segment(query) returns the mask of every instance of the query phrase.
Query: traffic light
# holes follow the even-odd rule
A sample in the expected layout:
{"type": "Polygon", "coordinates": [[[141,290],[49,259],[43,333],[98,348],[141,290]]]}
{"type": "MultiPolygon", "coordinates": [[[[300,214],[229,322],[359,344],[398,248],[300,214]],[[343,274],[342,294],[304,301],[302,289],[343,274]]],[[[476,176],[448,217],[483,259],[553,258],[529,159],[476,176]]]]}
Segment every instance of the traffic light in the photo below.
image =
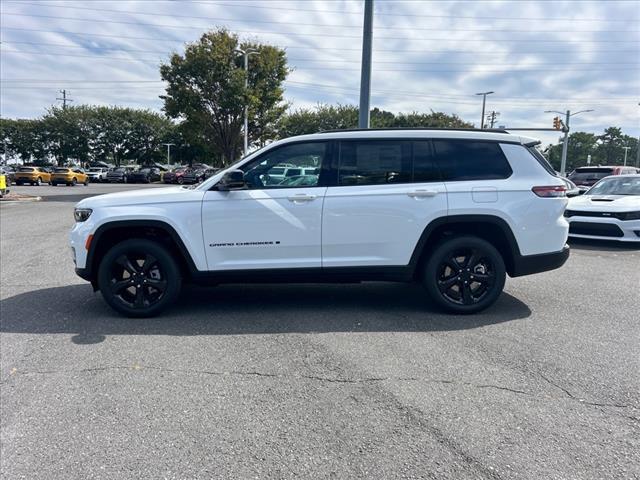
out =
{"type": "Polygon", "coordinates": [[[561,130],[562,126],[562,123],[559,117],[555,116],[553,120],[553,128],[557,130],[561,130]]]}

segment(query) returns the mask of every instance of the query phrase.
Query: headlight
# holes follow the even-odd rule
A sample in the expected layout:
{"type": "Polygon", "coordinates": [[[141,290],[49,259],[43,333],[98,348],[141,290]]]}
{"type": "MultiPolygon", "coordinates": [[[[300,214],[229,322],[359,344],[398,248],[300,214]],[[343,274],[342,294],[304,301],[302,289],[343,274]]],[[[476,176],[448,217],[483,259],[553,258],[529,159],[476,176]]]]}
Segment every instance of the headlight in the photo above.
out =
{"type": "Polygon", "coordinates": [[[83,222],[87,220],[90,216],[92,213],[92,209],[86,208],[78,208],[74,209],[74,217],[76,222],[83,222]]]}
{"type": "Polygon", "coordinates": [[[618,218],[621,220],[625,221],[634,220],[639,220],[640,218],[640,211],[634,211],[630,212],[627,212],[618,214],[618,218]]]}

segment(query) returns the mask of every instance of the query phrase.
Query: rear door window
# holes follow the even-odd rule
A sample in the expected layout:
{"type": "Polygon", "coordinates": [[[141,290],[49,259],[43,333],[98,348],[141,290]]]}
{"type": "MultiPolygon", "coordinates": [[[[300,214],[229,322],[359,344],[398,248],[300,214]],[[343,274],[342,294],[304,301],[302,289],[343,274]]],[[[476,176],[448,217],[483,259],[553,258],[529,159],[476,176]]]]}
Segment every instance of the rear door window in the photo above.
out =
{"type": "Polygon", "coordinates": [[[411,141],[397,140],[385,140],[375,141],[366,140],[362,141],[344,141],[340,143],[340,158],[338,176],[338,185],[344,186],[357,185],[371,185],[405,183],[411,183],[412,176],[411,141]]]}
{"type": "Polygon", "coordinates": [[[495,142],[449,139],[433,139],[435,158],[445,181],[458,181],[500,179],[508,178],[513,172],[499,144],[495,142]]]}

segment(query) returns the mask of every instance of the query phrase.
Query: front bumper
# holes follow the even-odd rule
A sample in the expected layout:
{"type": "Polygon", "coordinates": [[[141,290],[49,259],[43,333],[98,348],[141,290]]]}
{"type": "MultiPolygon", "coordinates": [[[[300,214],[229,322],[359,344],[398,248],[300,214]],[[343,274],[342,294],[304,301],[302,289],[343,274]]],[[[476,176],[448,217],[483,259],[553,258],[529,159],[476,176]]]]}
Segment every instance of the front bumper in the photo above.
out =
{"type": "Polygon", "coordinates": [[[624,242],[640,242],[640,220],[620,220],[616,218],[606,217],[586,217],[574,215],[566,219],[569,223],[569,237],[578,238],[624,242]]]}
{"type": "Polygon", "coordinates": [[[567,261],[570,255],[570,247],[566,244],[561,251],[555,252],[531,255],[517,255],[514,259],[514,264],[510,276],[515,277],[538,273],[559,268],[567,261]]]}

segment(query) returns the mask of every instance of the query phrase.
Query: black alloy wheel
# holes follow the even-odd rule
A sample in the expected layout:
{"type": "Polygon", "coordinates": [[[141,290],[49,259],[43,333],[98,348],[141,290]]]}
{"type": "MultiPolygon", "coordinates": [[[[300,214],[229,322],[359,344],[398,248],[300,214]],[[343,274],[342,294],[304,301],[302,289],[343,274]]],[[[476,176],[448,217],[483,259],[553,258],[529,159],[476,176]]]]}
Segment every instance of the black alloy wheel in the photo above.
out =
{"type": "Polygon", "coordinates": [[[480,238],[467,236],[451,239],[440,244],[434,251],[426,266],[424,282],[426,288],[432,299],[442,307],[454,313],[472,313],[485,309],[496,301],[503,289],[506,277],[505,266],[502,257],[492,244],[480,238]]]}
{"type": "Polygon", "coordinates": [[[131,317],[149,317],[155,315],[175,300],[179,293],[181,285],[181,279],[179,267],[166,249],[156,242],[143,239],[131,239],[118,244],[107,253],[101,262],[98,273],[98,285],[106,302],[118,312],[131,317]]]}

